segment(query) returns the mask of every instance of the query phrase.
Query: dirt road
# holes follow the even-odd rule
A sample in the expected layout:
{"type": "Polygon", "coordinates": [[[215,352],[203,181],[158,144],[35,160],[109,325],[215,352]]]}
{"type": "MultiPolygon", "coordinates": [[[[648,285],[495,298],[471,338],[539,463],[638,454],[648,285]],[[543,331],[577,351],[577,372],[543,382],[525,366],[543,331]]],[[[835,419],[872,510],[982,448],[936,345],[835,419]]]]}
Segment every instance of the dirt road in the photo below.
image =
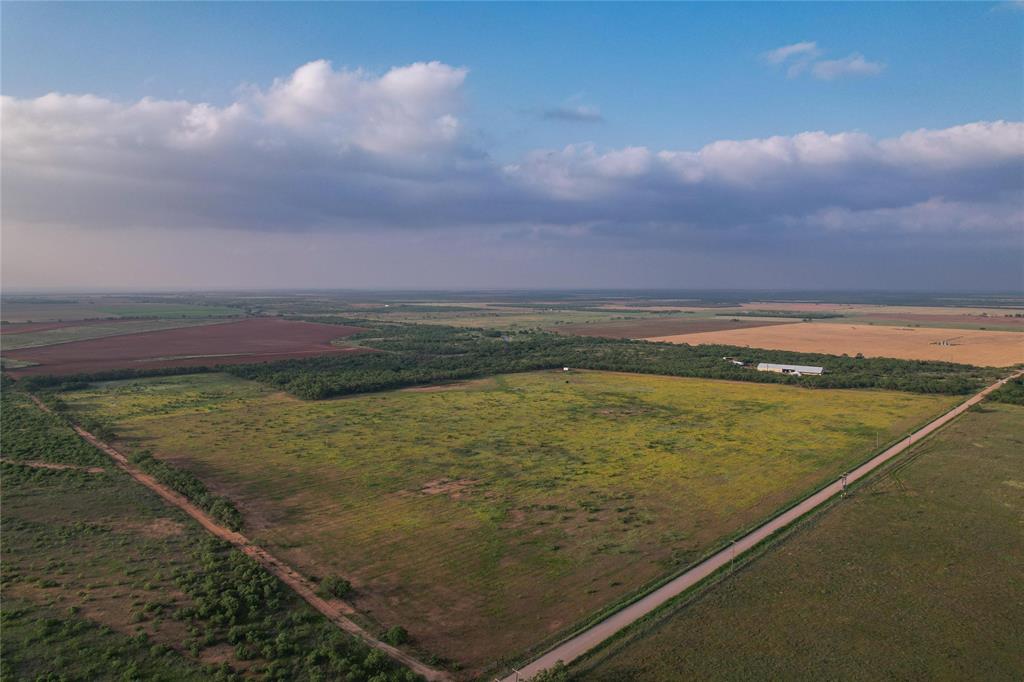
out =
{"type": "MultiPolygon", "coordinates": [[[[430,667],[406,653],[376,638],[344,615],[356,613],[352,606],[340,600],[326,600],[318,596],[312,583],[263,548],[253,543],[243,535],[223,526],[183,496],[165,486],[149,475],[132,465],[122,453],[79,426],[73,425],[74,430],[85,440],[106,454],[135,480],[150,489],[166,501],[184,511],[212,534],[229,542],[261,564],[265,569],[276,576],[318,611],[343,630],[361,639],[369,645],[384,652],[389,656],[428,680],[437,681],[450,679],[449,675],[443,671],[430,667]]],[[[30,396],[43,411],[52,412],[49,408],[34,396],[30,396]]]]}
{"type": "MultiPolygon", "coordinates": [[[[943,426],[982,400],[986,395],[1007,382],[1009,378],[995,383],[847,474],[808,498],[732,543],[730,547],[725,548],[649,594],[564,642],[516,672],[505,677],[501,682],[521,682],[561,662],[569,663],[592,649],[619,631],[650,613],[668,601],[700,582],[779,530],[820,506],[844,490],[845,486],[853,483],[905,450],[912,444],[943,426]]],[[[1017,372],[1011,378],[1021,376],[1024,372],[1017,372]]]]}

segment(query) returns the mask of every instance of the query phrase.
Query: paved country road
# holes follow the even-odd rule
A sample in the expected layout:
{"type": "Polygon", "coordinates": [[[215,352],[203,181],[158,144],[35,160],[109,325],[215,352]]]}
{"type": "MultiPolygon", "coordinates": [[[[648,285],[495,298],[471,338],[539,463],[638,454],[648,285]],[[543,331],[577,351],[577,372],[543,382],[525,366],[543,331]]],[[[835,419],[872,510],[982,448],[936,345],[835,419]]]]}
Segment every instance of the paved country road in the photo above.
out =
{"type": "MultiPolygon", "coordinates": [[[[265,549],[251,542],[247,537],[222,525],[189,500],[131,464],[125,455],[79,426],[71,424],[79,436],[106,454],[135,480],[153,491],[167,502],[179,508],[193,518],[210,533],[227,541],[255,560],[289,587],[314,608],[343,630],[361,639],[369,645],[381,651],[431,682],[451,679],[448,674],[427,665],[403,651],[377,639],[345,615],[355,613],[355,609],[344,601],[335,599],[327,600],[317,595],[313,584],[289,566],[272,555],[265,549]]],[[[35,396],[30,396],[41,410],[51,413],[50,409],[35,396]]]]}
{"type": "Polygon", "coordinates": [[[853,483],[904,451],[910,446],[954,419],[1011,379],[1023,375],[1024,371],[1019,371],[1009,377],[993,384],[858,467],[841,478],[754,530],[659,588],[591,627],[570,638],[517,671],[505,677],[501,682],[522,682],[560,662],[568,663],[578,658],[624,628],[635,622],[703,580],[773,534],[842,492],[845,486],[853,483]]]}

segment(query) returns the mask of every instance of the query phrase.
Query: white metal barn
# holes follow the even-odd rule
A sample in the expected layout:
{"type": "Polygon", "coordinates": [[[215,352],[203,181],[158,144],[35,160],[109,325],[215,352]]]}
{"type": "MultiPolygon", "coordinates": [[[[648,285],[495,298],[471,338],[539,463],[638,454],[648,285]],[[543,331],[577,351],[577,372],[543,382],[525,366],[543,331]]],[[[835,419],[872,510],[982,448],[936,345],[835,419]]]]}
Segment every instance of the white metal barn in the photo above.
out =
{"type": "Polygon", "coordinates": [[[824,372],[824,367],[780,364],[770,363],[760,363],[756,366],[758,371],[766,371],[799,376],[806,375],[822,375],[824,372]]]}

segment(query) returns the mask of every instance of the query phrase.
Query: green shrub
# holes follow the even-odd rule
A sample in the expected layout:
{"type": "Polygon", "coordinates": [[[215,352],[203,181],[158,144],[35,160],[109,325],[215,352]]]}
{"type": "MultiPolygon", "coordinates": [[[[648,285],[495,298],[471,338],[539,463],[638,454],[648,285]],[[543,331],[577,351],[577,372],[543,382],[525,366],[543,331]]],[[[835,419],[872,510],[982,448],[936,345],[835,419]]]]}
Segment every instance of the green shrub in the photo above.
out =
{"type": "Polygon", "coordinates": [[[331,598],[344,599],[350,596],[353,592],[353,588],[350,582],[343,578],[335,576],[329,576],[322,581],[318,591],[320,595],[325,598],[331,598]]]}
{"type": "Polygon", "coordinates": [[[383,637],[384,641],[394,646],[399,646],[407,643],[411,640],[409,634],[405,628],[401,626],[393,626],[387,630],[383,637]]]}

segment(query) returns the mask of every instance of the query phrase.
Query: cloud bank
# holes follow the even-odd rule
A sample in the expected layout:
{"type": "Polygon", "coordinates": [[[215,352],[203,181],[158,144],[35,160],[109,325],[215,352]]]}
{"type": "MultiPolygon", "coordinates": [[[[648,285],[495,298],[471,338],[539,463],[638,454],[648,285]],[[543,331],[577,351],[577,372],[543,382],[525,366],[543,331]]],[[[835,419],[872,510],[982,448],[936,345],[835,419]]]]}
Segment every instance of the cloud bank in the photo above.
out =
{"type": "MultiPolygon", "coordinates": [[[[230,105],[147,99],[123,104],[93,95],[51,94],[34,99],[3,98],[3,224],[27,229],[69,225],[84,229],[232,230],[236,232],[345,234],[443,229],[475,230],[505,239],[596,240],[618,245],[641,243],[716,247],[843,234],[867,235],[878,244],[942,236],[955,242],[982,239],[1020,246],[1024,176],[1024,122],[979,121],[937,130],[921,129],[881,140],[860,132],[809,132],[756,139],[715,141],[697,150],[601,149],[587,143],[531,152],[513,162],[499,162],[478,144],[462,120],[467,70],[433,61],[397,67],[379,75],[314,61],[264,87],[244,86],[230,105]]],[[[875,68],[858,55],[843,60],[814,62],[810,69],[822,79],[875,68]]],[[[774,51],[777,62],[818,53],[815,43],[800,43],[774,51]]]]}

